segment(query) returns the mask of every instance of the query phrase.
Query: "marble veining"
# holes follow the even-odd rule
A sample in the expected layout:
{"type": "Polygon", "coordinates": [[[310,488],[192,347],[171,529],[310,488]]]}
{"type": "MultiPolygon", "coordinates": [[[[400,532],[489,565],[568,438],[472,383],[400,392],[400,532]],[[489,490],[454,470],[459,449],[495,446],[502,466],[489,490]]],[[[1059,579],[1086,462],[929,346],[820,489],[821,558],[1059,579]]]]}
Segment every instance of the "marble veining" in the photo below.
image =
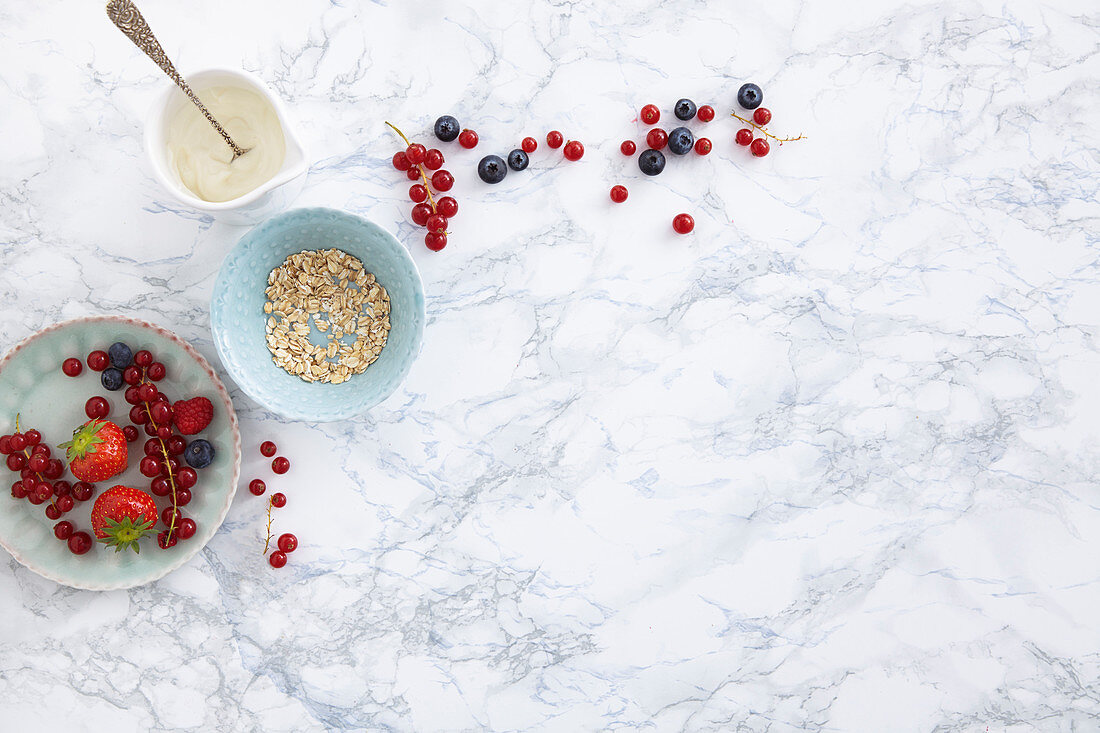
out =
{"type": "MultiPolygon", "coordinates": [[[[184,5],[146,1],[140,8],[181,71],[225,64],[257,73],[284,99],[314,160],[298,205],[343,207],[376,221],[408,245],[426,284],[427,320],[423,350],[401,389],[358,419],[323,426],[280,420],[228,383],[242,424],[244,481],[259,475],[289,495],[274,530],[296,532],[302,546],[278,573],[262,560],[263,502],[240,490],[226,522],[201,554],[162,581],[128,591],[93,593],[59,587],[0,557],[0,728],[14,730],[387,730],[1088,731],[1100,728],[1100,572],[1098,284],[1100,18],[1089,3],[798,2],[472,3],[198,0],[184,5]],[[444,112],[481,133],[476,151],[444,146],[460,207],[446,251],[429,253],[408,217],[407,181],[388,166],[399,144],[383,119],[422,140],[444,112]],[[668,111],[681,95],[716,107],[711,155],[670,161],[664,175],[647,180],[617,151],[620,140],[645,137],[636,110],[650,101],[668,111]],[[745,80],[761,84],[777,132],[808,135],[758,161],[732,143],[735,90],[745,80]],[[556,128],[587,145],[584,160],[571,165],[541,144],[528,170],[489,188],[475,178],[476,160],[556,128]],[[255,446],[274,438],[294,465],[276,481],[255,446]],[[692,236],[673,235],[670,220],[683,210],[697,218],[692,236]],[[631,189],[627,204],[611,205],[606,191],[617,182],[631,189]]],[[[216,366],[207,310],[221,258],[246,230],[184,209],[156,185],[141,148],[142,120],[164,78],[108,21],[100,3],[45,4],[7,0],[0,20],[0,348],[62,318],[109,312],[156,321],[188,339],[216,366]]]]}

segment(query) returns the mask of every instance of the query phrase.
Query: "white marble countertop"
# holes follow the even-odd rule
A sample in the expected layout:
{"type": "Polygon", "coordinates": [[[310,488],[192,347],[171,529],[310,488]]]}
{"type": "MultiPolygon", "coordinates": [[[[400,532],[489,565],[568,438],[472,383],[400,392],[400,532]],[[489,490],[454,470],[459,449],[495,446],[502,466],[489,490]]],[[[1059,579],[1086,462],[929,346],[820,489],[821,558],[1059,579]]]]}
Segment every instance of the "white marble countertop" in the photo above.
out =
{"type": "MultiPolygon", "coordinates": [[[[283,421],[232,388],[246,448],[243,479],[260,474],[259,441],[272,437],[294,461],[276,530],[296,532],[303,545],[279,572],[261,558],[263,502],[242,490],[216,538],[184,568],[144,588],[102,593],[68,590],[0,558],[0,728],[147,730],[399,730],[1094,731],[1100,712],[1100,450],[1098,194],[1098,21],[1092,3],[760,3],[543,3],[364,3],[315,0],[145,1],[139,5],[180,69],[233,65],[260,74],[288,102],[315,163],[298,205],[342,207],[377,221],[409,245],[426,284],[428,319],[423,350],[401,390],[355,421],[317,425],[283,421]],[[408,219],[407,182],[388,166],[398,145],[384,118],[422,139],[445,112],[481,133],[477,151],[446,147],[461,209],[447,250],[431,254],[408,219]],[[617,150],[622,138],[642,139],[636,110],[652,101],[667,111],[681,95],[716,106],[711,156],[672,161],[663,176],[647,180],[617,150]],[[732,143],[735,90],[744,80],[760,83],[776,129],[810,136],[757,161],[732,143]],[[570,165],[540,146],[530,170],[492,188],[475,179],[475,160],[556,128],[586,143],[585,159],[570,165]],[[697,218],[693,235],[673,235],[669,221],[682,210],[697,218]],[[614,182],[632,190],[625,206],[607,201],[614,182]]],[[[246,230],[180,209],[156,184],[142,156],[141,119],[164,78],[107,21],[101,4],[5,0],[0,26],[0,349],[59,319],[101,312],[146,318],[178,331],[216,364],[206,309],[221,258],[246,230]]]]}

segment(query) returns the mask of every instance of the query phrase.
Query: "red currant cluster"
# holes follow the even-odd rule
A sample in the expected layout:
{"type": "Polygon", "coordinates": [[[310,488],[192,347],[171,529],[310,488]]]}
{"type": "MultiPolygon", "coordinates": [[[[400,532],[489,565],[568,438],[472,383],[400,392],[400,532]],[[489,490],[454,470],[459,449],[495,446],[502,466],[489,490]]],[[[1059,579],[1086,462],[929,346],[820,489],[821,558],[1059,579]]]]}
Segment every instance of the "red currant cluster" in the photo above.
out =
{"type": "Polygon", "coordinates": [[[759,86],[751,83],[746,83],[739,89],[737,99],[741,107],[752,112],[752,121],[734,113],[730,115],[751,127],[739,129],[735,136],[735,142],[739,145],[749,147],[753,157],[765,157],[770,151],[769,138],[776,141],[780,146],[785,142],[801,140],[804,136],[781,138],[769,132],[765,126],[772,120],[772,114],[769,109],[761,106],[763,94],[759,86]],[[764,137],[754,137],[754,130],[761,132],[764,137]]]}
{"type": "MultiPolygon", "coordinates": [[[[136,442],[141,427],[148,437],[143,447],[143,455],[138,466],[140,473],[150,480],[150,491],[155,497],[168,497],[169,505],[161,511],[161,520],[166,527],[157,536],[157,544],[162,549],[173,547],[180,540],[190,539],[198,532],[195,520],[183,515],[181,508],[191,502],[193,489],[199,480],[196,468],[203,468],[213,461],[213,449],[207,440],[197,439],[191,443],[178,432],[173,407],[169,397],[155,385],[166,376],[167,369],[148,350],[140,350],[132,355],[132,364],[115,363],[115,368],[122,368],[122,378],[127,387],[123,398],[131,407],[127,416],[132,424],[121,428],[128,442],[136,442]],[[185,459],[190,465],[185,466],[180,463],[185,459]]],[[[89,418],[104,419],[110,415],[110,403],[102,397],[93,395],[84,406],[89,418]]],[[[88,367],[98,372],[103,368],[102,351],[89,353],[88,367]]]]}
{"type": "MultiPolygon", "coordinates": [[[[65,472],[65,466],[58,458],[52,457],[50,447],[42,441],[42,434],[33,428],[20,433],[19,416],[16,415],[16,431],[12,434],[0,436],[0,454],[6,456],[5,463],[10,470],[20,473],[20,479],[12,483],[11,494],[14,499],[25,499],[35,506],[48,502],[45,513],[48,518],[56,521],[73,509],[78,501],[83,502],[89,500],[95,492],[94,485],[81,481],[72,483],[61,478],[65,472]]],[[[54,527],[54,533],[57,538],[66,542],[70,551],[74,554],[81,555],[89,551],[94,544],[89,532],[77,531],[73,523],[69,521],[59,521],[54,527]]]]}
{"type": "MultiPolygon", "coordinates": [[[[268,558],[269,564],[275,568],[281,568],[287,564],[287,554],[292,552],[298,547],[298,541],[295,535],[287,532],[278,537],[277,544],[278,550],[272,552],[268,558]]],[[[287,500],[285,494],[276,491],[269,499],[267,509],[267,534],[262,555],[267,555],[272,537],[271,530],[273,519],[272,509],[285,507],[287,500]]],[[[278,456],[273,458],[271,465],[273,473],[281,476],[290,470],[290,461],[286,457],[278,456]]],[[[266,491],[266,484],[262,479],[256,478],[249,482],[249,491],[256,496],[262,496],[266,491]]],[[[259,448],[261,454],[265,457],[273,457],[277,452],[277,445],[271,441],[263,441],[259,448]]]]}
{"type": "MultiPolygon", "coordinates": [[[[414,203],[411,215],[413,222],[428,229],[424,244],[432,251],[442,250],[447,244],[447,221],[457,215],[458,202],[451,196],[443,196],[437,201],[431,192],[443,193],[450,190],[454,183],[454,176],[442,167],[445,161],[442,152],[435,148],[429,149],[418,143],[412,143],[400,130],[390,123],[386,122],[405,142],[407,147],[393,156],[392,163],[395,169],[405,172],[409,180],[416,181],[409,189],[409,197],[414,203]]],[[[472,148],[476,143],[476,133],[471,132],[474,137],[472,148]]]]}

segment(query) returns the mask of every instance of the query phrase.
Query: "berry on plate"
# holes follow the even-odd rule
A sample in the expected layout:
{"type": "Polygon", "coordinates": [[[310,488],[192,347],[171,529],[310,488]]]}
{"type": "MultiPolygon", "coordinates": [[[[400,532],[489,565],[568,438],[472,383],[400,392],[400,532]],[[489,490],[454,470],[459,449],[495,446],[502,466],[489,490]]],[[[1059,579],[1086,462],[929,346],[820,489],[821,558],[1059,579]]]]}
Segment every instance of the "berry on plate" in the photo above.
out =
{"type": "Polygon", "coordinates": [[[189,400],[175,402],[172,407],[172,413],[176,426],[183,435],[191,435],[199,433],[209,425],[213,417],[213,405],[207,397],[195,397],[189,400]]]}
{"type": "Polygon", "coordinates": [[[108,367],[101,372],[101,382],[103,387],[110,391],[115,391],[121,388],[124,382],[123,373],[120,369],[113,367],[108,367]]]}
{"type": "Polygon", "coordinates": [[[213,462],[215,455],[214,447],[207,441],[203,439],[198,439],[191,442],[184,451],[184,457],[187,463],[194,468],[200,469],[208,466],[213,462]]]}
{"type": "Polygon", "coordinates": [[[126,344],[122,342],[116,342],[109,347],[107,352],[112,366],[120,370],[124,369],[132,363],[133,353],[130,347],[126,344]]]}
{"type": "Polygon", "coordinates": [[[153,498],[146,492],[122,485],[115,485],[98,497],[91,512],[92,529],[98,541],[115,548],[116,552],[131,548],[136,553],[140,551],[138,541],[150,533],[158,520],[157,508],[153,498]]]}
{"type": "Polygon", "coordinates": [[[74,431],[72,440],[57,446],[65,449],[71,472],[80,480],[93,483],[106,480],[126,470],[128,463],[127,439],[121,428],[113,422],[96,419],[91,419],[74,431]]]}
{"type": "Polygon", "coordinates": [[[64,360],[62,364],[62,371],[66,376],[75,377],[81,373],[83,369],[83,364],[79,359],[70,357],[64,360]]]}

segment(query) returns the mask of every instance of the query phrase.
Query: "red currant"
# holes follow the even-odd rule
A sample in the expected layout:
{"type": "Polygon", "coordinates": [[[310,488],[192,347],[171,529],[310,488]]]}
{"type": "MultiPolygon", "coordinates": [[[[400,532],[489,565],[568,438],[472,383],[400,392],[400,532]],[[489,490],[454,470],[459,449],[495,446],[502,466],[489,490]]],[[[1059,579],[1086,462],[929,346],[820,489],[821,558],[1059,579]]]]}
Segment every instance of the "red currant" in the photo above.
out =
{"type": "Polygon", "coordinates": [[[191,502],[192,497],[192,493],[189,489],[181,488],[176,491],[176,502],[178,506],[184,506],[191,502]]]}
{"type": "Polygon", "coordinates": [[[77,501],[86,501],[90,499],[94,493],[95,486],[85,481],[80,481],[72,484],[72,494],[77,501]]]}
{"type": "Polygon", "coordinates": [[[40,442],[33,447],[32,451],[32,455],[36,454],[40,454],[48,458],[51,454],[51,450],[48,445],[46,445],[40,442]]]}
{"type": "Polygon", "coordinates": [[[95,350],[90,352],[86,360],[88,367],[94,371],[103,371],[109,364],[109,358],[107,352],[100,350],[95,350]]]}
{"type": "Polygon", "coordinates": [[[0,454],[7,455],[11,453],[12,451],[10,444],[11,435],[4,435],[0,437],[0,454]]]}
{"type": "Polygon", "coordinates": [[[153,362],[153,355],[147,350],[139,350],[134,355],[134,363],[136,366],[144,368],[150,366],[153,362]]]}
{"type": "Polygon", "coordinates": [[[46,468],[42,474],[47,478],[51,480],[60,478],[64,471],[64,467],[61,461],[55,457],[49,460],[46,468]]]}
{"type": "Polygon", "coordinates": [[[401,151],[394,154],[392,160],[392,164],[395,169],[399,171],[408,171],[411,165],[412,165],[408,159],[405,152],[401,151]]]}
{"type": "Polygon", "coordinates": [[[550,148],[555,149],[560,148],[564,141],[564,137],[561,132],[555,130],[549,132],[546,137],[547,144],[550,148]]]}
{"type": "Polygon", "coordinates": [[[432,251],[439,251],[446,247],[447,241],[447,235],[442,233],[434,232],[428,232],[425,236],[425,244],[428,249],[432,251]]]}
{"type": "Polygon", "coordinates": [[[421,184],[413,184],[409,190],[409,196],[411,200],[417,203],[425,201],[428,195],[426,187],[421,184]]]}
{"type": "Polygon", "coordinates": [[[166,425],[171,423],[173,415],[172,407],[162,402],[156,402],[150,409],[153,419],[160,425],[166,425]]]}
{"type": "Polygon", "coordinates": [[[62,370],[65,375],[71,377],[75,377],[80,375],[83,369],[83,364],[78,358],[68,358],[63,361],[62,370]]]}
{"type": "Polygon", "coordinates": [[[148,422],[149,418],[144,406],[140,404],[135,404],[129,411],[129,420],[136,425],[143,425],[148,422]]]}
{"type": "Polygon", "coordinates": [[[150,489],[154,495],[163,497],[168,495],[171,491],[171,485],[167,478],[163,477],[157,477],[150,483],[150,489]]]}
{"type": "Polygon", "coordinates": [[[703,105],[698,108],[697,117],[701,122],[709,122],[713,120],[715,116],[715,111],[711,105],[703,105]]]}
{"type": "Polygon", "coordinates": [[[448,196],[440,198],[437,202],[437,209],[439,214],[447,218],[452,218],[457,214],[458,208],[457,202],[453,197],[448,196]]]}
{"type": "Polygon", "coordinates": [[[412,181],[416,181],[421,179],[421,173],[419,167],[415,166],[406,171],[406,176],[408,180],[412,181]]]}
{"type": "MultiPolygon", "coordinates": [[[[21,433],[15,433],[10,438],[9,443],[13,451],[22,451],[27,445],[25,436],[21,433]]],[[[17,468],[12,470],[18,470],[17,468]]]]}
{"type": "Polygon", "coordinates": [[[158,475],[160,472],[160,462],[149,456],[147,456],[142,458],[139,464],[139,470],[142,475],[151,478],[158,475]]]}
{"type": "Polygon", "coordinates": [[[70,535],[67,540],[69,551],[76,555],[82,555],[88,552],[92,547],[93,543],[90,535],[86,532],[80,531],[70,535]]]}
{"type": "Polygon", "coordinates": [[[123,372],[123,381],[127,384],[132,386],[141,383],[141,370],[135,366],[128,366],[123,372]]]}
{"type": "Polygon", "coordinates": [[[85,413],[90,419],[102,418],[106,417],[110,411],[110,405],[106,399],[100,396],[93,396],[86,401],[85,408],[85,413]]]}
{"type": "Polygon", "coordinates": [[[751,144],[753,139],[753,130],[746,128],[742,128],[736,133],[735,140],[738,145],[747,146],[751,144]]]}
{"type": "Polygon", "coordinates": [[[433,213],[430,205],[426,203],[420,203],[413,207],[411,215],[413,222],[419,226],[423,226],[427,224],[428,219],[433,213]]]}
{"type": "Polygon", "coordinates": [[[21,471],[26,465],[26,457],[21,453],[12,453],[6,457],[6,464],[11,471],[21,471]]]}
{"type": "Polygon", "coordinates": [[[72,510],[75,505],[75,501],[71,495],[59,496],[55,501],[57,506],[62,513],[65,513],[72,510]]]}
{"type": "Polygon", "coordinates": [[[40,472],[44,470],[48,462],[48,459],[40,454],[35,454],[30,457],[27,462],[27,466],[31,471],[40,472]]]}
{"type": "Polygon", "coordinates": [[[161,456],[160,441],[155,438],[149,438],[143,445],[143,451],[146,456],[150,456],[156,458],[161,456]]]}
{"type": "Polygon", "coordinates": [[[167,442],[167,448],[170,455],[179,455],[183,453],[187,445],[187,441],[179,435],[173,435],[167,442]]]}
{"type": "Polygon", "coordinates": [[[54,503],[52,503],[46,507],[45,512],[46,517],[51,520],[58,520],[62,515],[60,508],[54,503]]]}
{"type": "Polygon", "coordinates": [[[654,150],[660,150],[666,146],[668,138],[667,133],[663,130],[659,128],[655,128],[650,130],[646,137],[647,145],[654,150]]]}
{"type": "Polygon", "coordinates": [[[447,218],[437,213],[429,216],[426,225],[430,232],[435,232],[442,233],[446,231],[447,225],[447,218]]]}
{"type": "Polygon", "coordinates": [[[124,398],[126,402],[132,405],[136,405],[141,402],[138,387],[134,386],[129,386],[124,393],[124,398]]]}
{"type": "Polygon", "coordinates": [[[27,446],[33,447],[38,445],[41,441],[41,433],[35,429],[27,430],[23,435],[27,446]]]}
{"type": "Polygon", "coordinates": [[[268,559],[271,566],[275,568],[281,568],[285,566],[287,562],[287,555],[283,552],[278,550],[271,553],[268,559]]]}
{"type": "Polygon", "coordinates": [[[465,128],[460,134],[458,139],[461,146],[467,149],[473,149],[478,143],[479,139],[476,132],[465,128]]]}
{"type": "Polygon", "coordinates": [[[285,457],[277,457],[272,462],[272,471],[277,474],[286,474],[290,468],[290,461],[285,457]]]}
{"type": "Polygon", "coordinates": [[[625,156],[632,156],[636,152],[637,148],[635,142],[630,140],[626,140],[621,143],[620,148],[621,153],[625,156]]]}
{"type": "Polygon", "coordinates": [[[155,385],[149,383],[145,383],[139,386],[139,395],[143,401],[152,402],[158,394],[158,391],[155,385]]]}
{"type": "Polygon", "coordinates": [[[270,502],[273,507],[280,508],[285,506],[287,501],[286,497],[282,492],[278,492],[273,494],[270,498],[270,502]]]}
{"type": "Polygon", "coordinates": [[[122,431],[127,442],[132,442],[136,441],[139,435],[137,428],[132,425],[127,425],[122,428],[122,431]]]}
{"type": "Polygon", "coordinates": [[[54,526],[53,530],[56,537],[61,540],[66,540],[74,533],[74,525],[68,521],[61,521],[54,526]]]}
{"type": "Polygon", "coordinates": [[[176,536],[170,535],[166,529],[157,534],[157,540],[158,546],[162,549],[167,549],[176,545],[178,541],[176,536]]]}
{"type": "Polygon", "coordinates": [[[197,472],[192,468],[187,466],[179,469],[176,475],[176,479],[180,487],[187,489],[194,487],[197,482],[197,472]]]}
{"type": "Polygon", "coordinates": [[[641,110],[640,118],[645,125],[655,125],[660,119],[661,114],[659,109],[656,105],[650,104],[646,104],[641,110]]]}
{"type": "Polygon", "coordinates": [[[534,137],[525,137],[521,142],[521,148],[524,152],[529,154],[537,150],[538,144],[534,137]]]}
{"type": "Polygon", "coordinates": [[[433,188],[439,192],[444,192],[448,191],[453,187],[454,181],[453,175],[449,172],[445,170],[439,170],[432,175],[431,182],[433,188]]]}
{"type": "Polygon", "coordinates": [[[155,381],[159,381],[166,376],[166,369],[163,363],[158,362],[154,362],[147,368],[147,375],[150,380],[155,381]]]}
{"type": "Polygon", "coordinates": [[[626,187],[621,185],[614,185],[610,191],[610,197],[613,202],[617,203],[621,203],[626,201],[628,197],[628,191],[626,187]]]}
{"type": "Polygon", "coordinates": [[[694,227],[694,218],[684,212],[675,216],[673,220],[673,227],[676,232],[680,234],[686,234],[691,232],[694,227]]]}
{"type": "Polygon", "coordinates": [[[192,518],[182,518],[177,525],[177,533],[179,538],[185,540],[189,539],[194,536],[197,530],[197,524],[192,518]]]}
{"type": "Polygon", "coordinates": [[[265,493],[266,489],[266,485],[264,481],[258,478],[250,481],[249,486],[249,490],[254,496],[259,496],[265,493]]]}
{"type": "Polygon", "coordinates": [[[53,486],[43,481],[38,483],[35,488],[34,491],[38,498],[43,501],[49,500],[53,495],[53,486]]]}
{"type": "Polygon", "coordinates": [[[412,143],[406,149],[405,154],[407,159],[411,164],[416,165],[421,163],[424,161],[426,154],[426,147],[417,143],[412,143]]]}
{"type": "Polygon", "coordinates": [[[14,481],[11,487],[11,494],[14,499],[22,499],[27,497],[28,493],[24,487],[22,481],[14,481]]]}
{"type": "Polygon", "coordinates": [[[702,137],[696,140],[694,147],[695,151],[698,155],[706,155],[710,153],[712,149],[712,143],[708,138],[702,137]]]}
{"type": "Polygon", "coordinates": [[[58,497],[71,495],[71,484],[68,482],[63,480],[59,480],[54,482],[54,495],[58,497]]]}
{"type": "Polygon", "coordinates": [[[581,159],[584,153],[584,145],[578,141],[571,141],[566,143],[563,152],[565,158],[571,161],[576,161],[581,159]]]}
{"type": "Polygon", "coordinates": [[[428,149],[425,155],[424,162],[424,166],[429,170],[435,171],[441,168],[445,161],[443,153],[437,149],[428,149]]]}
{"type": "Polygon", "coordinates": [[[156,436],[163,440],[166,440],[170,438],[172,434],[172,431],[170,427],[166,425],[160,425],[156,430],[156,436]]]}
{"type": "Polygon", "coordinates": [[[758,107],[753,114],[753,119],[755,123],[762,126],[768,124],[772,118],[772,114],[769,109],[762,107],[758,107]]]}
{"type": "Polygon", "coordinates": [[[277,541],[277,545],[280,551],[287,553],[293,552],[298,547],[298,541],[295,535],[291,533],[285,533],[280,535],[277,541]]]}
{"type": "Polygon", "coordinates": [[[177,523],[182,516],[182,515],[176,507],[168,506],[161,512],[161,522],[167,527],[172,526],[174,519],[177,523]]]}
{"type": "Polygon", "coordinates": [[[770,149],[768,142],[763,138],[758,138],[753,140],[750,148],[753,156],[758,157],[763,157],[767,155],[770,149]]]}
{"type": "Polygon", "coordinates": [[[158,433],[158,429],[155,423],[147,422],[144,426],[144,430],[147,436],[156,437],[158,433]]]}

